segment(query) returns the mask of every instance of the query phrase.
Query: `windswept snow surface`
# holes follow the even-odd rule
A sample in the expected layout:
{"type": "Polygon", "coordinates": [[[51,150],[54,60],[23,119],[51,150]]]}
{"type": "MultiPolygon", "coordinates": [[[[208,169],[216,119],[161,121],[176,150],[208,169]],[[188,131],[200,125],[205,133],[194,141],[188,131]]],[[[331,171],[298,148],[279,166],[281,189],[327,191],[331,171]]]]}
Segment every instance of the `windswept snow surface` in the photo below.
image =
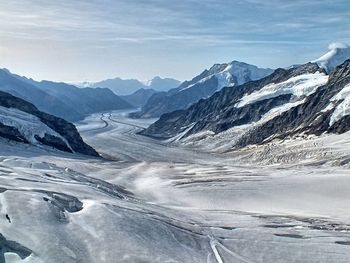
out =
{"type": "Polygon", "coordinates": [[[87,142],[99,150],[106,159],[94,159],[0,140],[0,242],[5,249],[0,249],[0,261],[13,262],[170,262],[186,263],[191,262],[246,262],[250,263],[267,262],[323,262],[348,263],[350,256],[350,215],[348,202],[350,195],[350,179],[347,168],[326,163],[316,167],[311,165],[329,159],[346,160],[346,155],[340,158],[341,152],[350,146],[349,134],[338,137],[327,136],[317,139],[296,139],[290,144],[270,145],[270,150],[257,147],[240,153],[216,154],[175,146],[138,135],[138,131],[150,124],[148,120],[127,119],[125,111],[91,115],[77,126],[87,142]],[[273,148],[281,164],[256,165],[269,160],[273,148]],[[298,158],[310,160],[304,165],[296,165],[298,158]],[[313,156],[302,156],[303,148],[305,152],[315,152],[313,156]],[[10,217],[11,223],[6,219],[6,214],[10,217]]]}
{"type": "Polygon", "coordinates": [[[323,73],[318,72],[313,74],[305,74],[293,77],[283,82],[274,84],[270,84],[266,86],[261,89],[250,94],[245,95],[235,106],[238,107],[242,107],[248,104],[267,99],[277,97],[281,95],[290,94],[294,95],[297,98],[301,98],[313,94],[317,89],[319,87],[326,84],[328,80],[328,76],[323,73]]]}

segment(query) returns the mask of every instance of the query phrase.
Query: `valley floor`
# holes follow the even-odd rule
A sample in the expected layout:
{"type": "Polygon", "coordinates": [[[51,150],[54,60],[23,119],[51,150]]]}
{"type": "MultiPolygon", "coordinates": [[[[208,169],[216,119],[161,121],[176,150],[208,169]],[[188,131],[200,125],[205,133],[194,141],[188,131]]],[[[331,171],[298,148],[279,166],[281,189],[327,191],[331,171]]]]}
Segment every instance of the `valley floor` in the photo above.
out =
{"type": "MultiPolygon", "coordinates": [[[[253,155],[255,148],[239,153],[213,153],[201,151],[198,147],[177,146],[138,135],[138,131],[149,125],[152,120],[136,120],[127,118],[126,111],[92,115],[77,125],[85,141],[101,153],[104,159],[94,159],[23,145],[0,141],[0,262],[185,262],[243,262],[250,263],[265,262],[269,263],[286,262],[350,262],[350,177],[348,168],[320,161],[327,158],[326,148],[309,142],[307,152],[315,152],[315,155],[302,155],[297,143],[291,149],[283,144],[269,148],[279,150],[280,156],[294,156],[282,165],[272,161],[257,165],[265,160],[272,160],[268,150],[257,149],[263,153],[253,155]],[[313,160],[298,166],[295,162],[308,157],[313,160]]],[[[345,148],[346,138],[337,136],[345,148]]]]}

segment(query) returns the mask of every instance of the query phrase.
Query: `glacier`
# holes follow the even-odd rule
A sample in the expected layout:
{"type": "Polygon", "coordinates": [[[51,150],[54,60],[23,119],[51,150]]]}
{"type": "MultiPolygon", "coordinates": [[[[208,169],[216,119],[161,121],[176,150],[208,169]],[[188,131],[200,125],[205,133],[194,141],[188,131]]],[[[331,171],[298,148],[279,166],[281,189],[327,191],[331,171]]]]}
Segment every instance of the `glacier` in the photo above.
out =
{"type": "Polygon", "coordinates": [[[101,153],[102,159],[61,152],[56,150],[0,140],[0,213],[1,217],[0,232],[7,247],[16,242],[15,249],[0,252],[6,262],[211,262],[346,262],[350,256],[350,214],[348,208],[350,185],[347,166],[339,164],[347,154],[348,134],[296,139],[289,143],[283,142],[240,152],[218,154],[175,145],[136,134],[155,120],[129,119],[126,111],[116,111],[108,113],[95,114],[78,123],[77,127],[86,141],[101,153]],[[268,147],[275,150],[274,158],[281,158],[272,162],[268,147]],[[11,224],[5,219],[6,213],[11,219],[11,224]]]}

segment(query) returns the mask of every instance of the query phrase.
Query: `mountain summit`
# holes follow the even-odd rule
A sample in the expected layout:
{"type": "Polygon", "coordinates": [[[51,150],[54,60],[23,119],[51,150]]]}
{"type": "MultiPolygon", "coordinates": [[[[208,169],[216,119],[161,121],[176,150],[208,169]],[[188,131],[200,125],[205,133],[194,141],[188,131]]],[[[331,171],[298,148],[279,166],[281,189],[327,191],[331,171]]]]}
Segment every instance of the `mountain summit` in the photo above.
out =
{"type": "Polygon", "coordinates": [[[215,64],[206,72],[205,77],[196,82],[195,84],[186,85],[180,90],[183,90],[191,87],[198,83],[202,83],[212,78],[216,78],[217,82],[218,82],[217,91],[226,86],[240,85],[252,80],[256,80],[266,76],[271,73],[272,73],[272,69],[267,69],[259,68],[256,66],[252,65],[242,62],[237,61],[233,61],[229,63],[215,64]]]}
{"type": "Polygon", "coordinates": [[[183,82],[180,86],[167,92],[155,94],[150,98],[144,107],[142,107],[141,112],[133,114],[134,117],[158,117],[163,114],[176,110],[188,108],[192,104],[197,102],[201,99],[207,98],[224,87],[230,87],[240,85],[250,81],[259,79],[271,74],[273,70],[266,68],[259,68],[256,66],[237,61],[233,61],[229,63],[215,64],[209,69],[206,69],[200,74],[193,78],[192,80],[183,82]]]}
{"type": "Polygon", "coordinates": [[[331,72],[336,66],[341,64],[348,59],[350,59],[350,46],[346,44],[334,42],[330,44],[328,48],[329,50],[328,52],[313,62],[318,64],[320,67],[324,68],[327,72],[331,72]]]}

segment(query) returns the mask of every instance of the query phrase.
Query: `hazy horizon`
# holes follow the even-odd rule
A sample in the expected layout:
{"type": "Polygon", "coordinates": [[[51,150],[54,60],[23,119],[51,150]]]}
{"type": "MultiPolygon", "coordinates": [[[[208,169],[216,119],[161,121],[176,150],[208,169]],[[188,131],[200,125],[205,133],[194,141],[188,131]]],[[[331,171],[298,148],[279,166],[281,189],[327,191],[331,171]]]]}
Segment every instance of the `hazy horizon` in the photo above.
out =
{"type": "Polygon", "coordinates": [[[346,0],[293,1],[289,2],[278,0],[269,1],[255,0],[240,0],[230,4],[224,1],[204,0],[199,4],[195,1],[176,2],[155,0],[143,1],[68,1],[49,3],[39,0],[9,2],[0,0],[0,14],[3,19],[0,28],[0,67],[7,68],[12,72],[39,80],[47,80],[71,82],[96,81],[112,78],[147,80],[157,76],[174,78],[183,81],[192,77],[215,63],[223,63],[237,60],[263,67],[276,68],[305,62],[315,59],[325,53],[330,42],[350,43],[349,19],[350,7],[346,0]]]}

